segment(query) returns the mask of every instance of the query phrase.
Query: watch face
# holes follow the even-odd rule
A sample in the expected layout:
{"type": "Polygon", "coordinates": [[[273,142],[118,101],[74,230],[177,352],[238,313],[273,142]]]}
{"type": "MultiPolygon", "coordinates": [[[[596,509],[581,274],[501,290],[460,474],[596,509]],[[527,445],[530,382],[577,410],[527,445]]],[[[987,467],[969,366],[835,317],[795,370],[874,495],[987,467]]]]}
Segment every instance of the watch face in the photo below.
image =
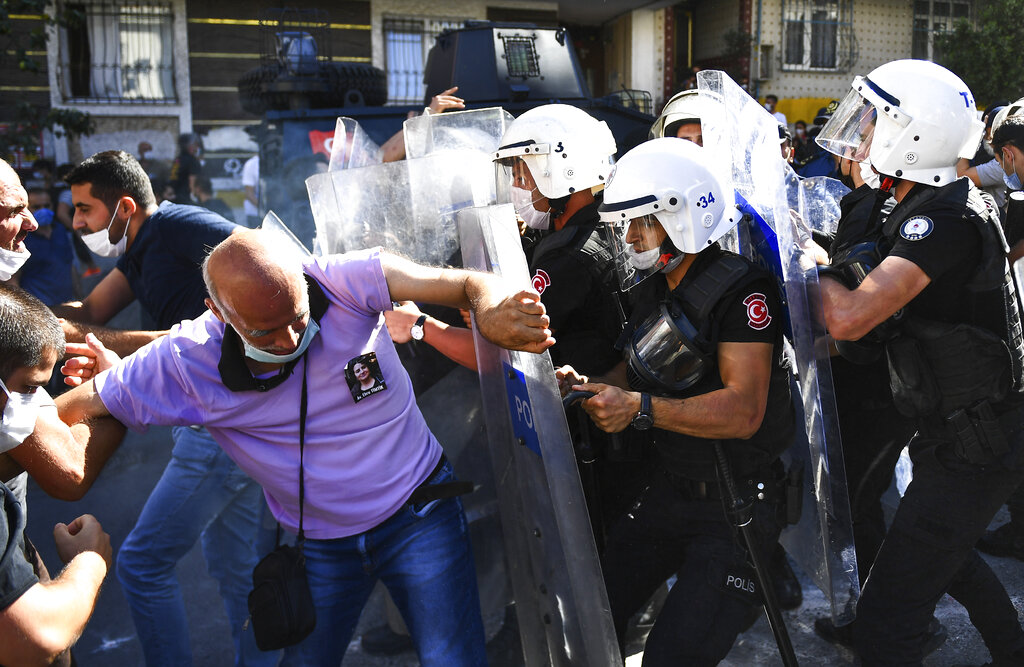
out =
{"type": "Polygon", "coordinates": [[[653,419],[649,414],[639,413],[632,419],[631,424],[635,429],[642,430],[647,430],[653,426],[653,419]]]}
{"type": "Polygon", "coordinates": [[[417,341],[422,340],[424,336],[424,332],[422,326],[418,325],[414,325],[411,329],[410,333],[412,338],[417,341]]]}

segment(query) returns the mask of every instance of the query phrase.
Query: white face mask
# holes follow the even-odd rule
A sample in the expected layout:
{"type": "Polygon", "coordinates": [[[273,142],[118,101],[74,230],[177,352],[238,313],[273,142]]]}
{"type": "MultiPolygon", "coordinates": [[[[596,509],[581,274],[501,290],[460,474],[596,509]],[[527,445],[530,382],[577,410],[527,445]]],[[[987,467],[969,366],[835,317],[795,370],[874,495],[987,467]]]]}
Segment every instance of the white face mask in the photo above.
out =
{"type": "Polygon", "coordinates": [[[625,253],[632,266],[638,270],[647,270],[653,268],[657,262],[661,253],[659,248],[638,252],[633,249],[632,245],[626,245],[625,249],[625,253]]]}
{"type": "Polygon", "coordinates": [[[81,235],[82,240],[91,251],[102,257],[115,257],[123,255],[126,249],[127,227],[122,235],[121,239],[115,243],[111,243],[109,237],[110,228],[116,216],[117,210],[116,205],[114,211],[107,226],[102,230],[92,233],[81,235]]]}
{"type": "Polygon", "coordinates": [[[287,363],[296,359],[304,353],[313,339],[319,331],[319,327],[316,321],[310,316],[308,324],[303,333],[303,335],[295,351],[291,353],[283,355],[276,354],[262,350],[253,346],[240,335],[239,336],[242,340],[245,352],[245,356],[255,361],[265,363],[280,364],[287,363]]]}
{"type": "Polygon", "coordinates": [[[533,193],[538,191],[535,187],[531,192],[517,187],[513,187],[511,197],[517,214],[521,217],[528,227],[538,230],[544,230],[550,228],[550,211],[542,212],[535,209],[533,203],[539,199],[533,199],[533,193]]]}
{"type": "Polygon", "coordinates": [[[0,281],[7,281],[19,270],[29,257],[30,253],[26,250],[22,252],[12,251],[0,247],[0,281]]]}
{"type": "Polygon", "coordinates": [[[0,452],[4,452],[18,446],[33,432],[38,414],[44,408],[51,407],[56,410],[55,404],[46,391],[40,387],[30,394],[24,393],[10,392],[1,380],[0,387],[8,397],[2,416],[2,424],[0,424],[0,452]]]}
{"type": "Polygon", "coordinates": [[[878,189],[880,186],[881,180],[879,175],[872,168],[869,161],[866,161],[858,163],[862,180],[873,189],[878,189]]]}

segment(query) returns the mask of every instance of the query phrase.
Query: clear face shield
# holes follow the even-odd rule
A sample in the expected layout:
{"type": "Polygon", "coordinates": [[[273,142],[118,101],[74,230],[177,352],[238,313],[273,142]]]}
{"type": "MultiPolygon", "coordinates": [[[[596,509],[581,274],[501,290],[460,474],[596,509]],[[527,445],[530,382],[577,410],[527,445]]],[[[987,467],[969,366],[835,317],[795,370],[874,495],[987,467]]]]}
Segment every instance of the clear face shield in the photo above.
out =
{"type": "Polygon", "coordinates": [[[628,350],[627,372],[631,385],[640,388],[662,389],[668,391],[679,391],[693,386],[704,376],[711,364],[698,342],[699,334],[677,304],[663,304],[634,331],[628,350]]]}
{"type": "Polygon", "coordinates": [[[534,206],[537,204],[542,207],[546,206],[545,196],[540,192],[525,160],[519,154],[495,159],[496,178],[498,203],[512,203],[518,216],[528,226],[534,229],[547,229],[550,225],[550,211],[540,211],[534,206]]]}
{"type": "Polygon", "coordinates": [[[673,247],[667,248],[663,247],[668,237],[654,215],[645,215],[631,220],[607,222],[608,234],[621,289],[625,291],[637,286],[651,276],[678,263],[677,259],[683,256],[673,247]]]}
{"type": "Polygon", "coordinates": [[[851,90],[816,137],[817,143],[832,154],[858,162],[865,162],[868,158],[877,119],[877,108],[873,103],[866,99],[856,90],[851,90]]]}

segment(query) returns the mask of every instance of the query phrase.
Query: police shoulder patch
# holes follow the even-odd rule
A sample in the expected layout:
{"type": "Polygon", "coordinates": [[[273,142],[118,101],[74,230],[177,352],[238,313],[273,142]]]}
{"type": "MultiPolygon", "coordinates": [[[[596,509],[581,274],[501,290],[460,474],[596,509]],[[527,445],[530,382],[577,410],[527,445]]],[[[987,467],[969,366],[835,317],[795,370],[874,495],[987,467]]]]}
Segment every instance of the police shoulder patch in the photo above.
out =
{"type": "Polygon", "coordinates": [[[538,269],[532,279],[532,286],[539,294],[543,294],[546,288],[551,285],[551,280],[547,272],[542,269],[538,269]]]}
{"type": "Polygon", "coordinates": [[[916,216],[905,221],[900,228],[900,236],[909,241],[918,241],[930,235],[934,228],[934,222],[929,218],[925,216],[916,216]]]}
{"type": "Polygon", "coordinates": [[[765,295],[760,293],[752,293],[743,300],[743,304],[747,307],[748,325],[751,329],[758,330],[763,330],[771,323],[772,319],[767,304],[765,295]]]}

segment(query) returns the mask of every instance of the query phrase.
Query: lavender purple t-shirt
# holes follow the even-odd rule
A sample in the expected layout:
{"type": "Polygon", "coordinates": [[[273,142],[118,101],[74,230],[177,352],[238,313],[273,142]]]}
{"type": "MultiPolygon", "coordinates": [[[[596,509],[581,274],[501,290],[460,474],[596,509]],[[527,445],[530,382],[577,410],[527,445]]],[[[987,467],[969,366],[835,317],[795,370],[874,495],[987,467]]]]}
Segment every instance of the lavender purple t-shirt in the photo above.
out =
{"type": "MultiPolygon", "coordinates": [[[[381,313],[392,305],[377,249],[310,260],[304,268],[307,274],[320,283],[330,303],[306,355],[308,399],[305,456],[305,534],[312,539],[332,539],[356,534],[376,526],[400,508],[419,484],[427,478],[442,454],[417,407],[410,379],[401,364],[381,313]],[[357,358],[367,359],[375,352],[380,391],[360,393],[346,382],[344,367],[357,358]]],[[[264,489],[269,507],[282,526],[294,532],[298,530],[299,409],[303,361],[289,378],[268,392],[232,392],[222,384],[218,369],[224,325],[209,312],[172,328],[170,334],[139,350],[113,369],[95,378],[96,391],[111,414],[131,429],[142,432],[149,425],[204,425],[227,454],[264,489]]]]}

